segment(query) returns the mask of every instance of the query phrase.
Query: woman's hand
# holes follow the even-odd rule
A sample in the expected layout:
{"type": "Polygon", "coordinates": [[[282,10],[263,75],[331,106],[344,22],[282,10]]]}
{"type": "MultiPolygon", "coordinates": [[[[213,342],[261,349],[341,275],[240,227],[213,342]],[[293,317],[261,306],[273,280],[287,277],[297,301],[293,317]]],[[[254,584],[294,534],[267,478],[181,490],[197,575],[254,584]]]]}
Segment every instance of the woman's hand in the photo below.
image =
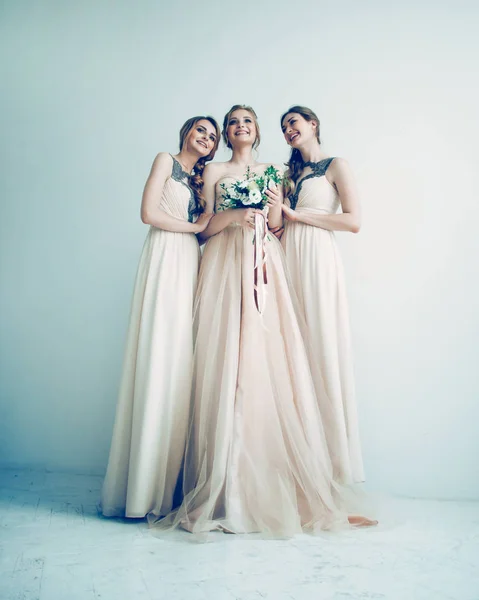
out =
{"type": "Polygon", "coordinates": [[[204,231],[207,227],[210,221],[213,216],[213,213],[201,213],[196,222],[194,223],[195,227],[195,233],[200,233],[204,231]]]}
{"type": "Polygon", "coordinates": [[[282,203],[283,199],[282,188],[281,188],[272,182],[270,189],[269,187],[265,192],[268,197],[267,207],[272,208],[276,206],[281,203],[282,203]]]}
{"type": "Polygon", "coordinates": [[[284,218],[292,222],[296,222],[299,220],[296,211],[291,208],[285,204],[282,205],[282,210],[284,218]]]}
{"type": "Polygon", "coordinates": [[[234,212],[235,216],[234,221],[239,223],[240,225],[252,228],[254,228],[255,220],[255,213],[262,212],[252,208],[245,208],[243,209],[235,209],[234,212]]]}

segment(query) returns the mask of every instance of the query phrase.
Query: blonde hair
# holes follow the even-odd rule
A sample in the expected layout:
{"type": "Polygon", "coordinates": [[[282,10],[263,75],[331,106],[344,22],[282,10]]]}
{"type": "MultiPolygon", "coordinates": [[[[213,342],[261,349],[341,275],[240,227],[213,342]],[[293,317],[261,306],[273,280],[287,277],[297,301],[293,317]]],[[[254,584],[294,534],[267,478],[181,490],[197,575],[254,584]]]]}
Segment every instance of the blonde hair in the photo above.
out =
{"type": "Polygon", "coordinates": [[[259,146],[260,142],[260,130],[257,116],[254,110],[251,106],[237,104],[231,107],[231,108],[225,116],[223,122],[223,128],[222,133],[223,139],[227,147],[231,149],[232,147],[227,135],[227,129],[231,116],[235,111],[240,109],[245,110],[250,113],[252,117],[255,124],[256,130],[256,137],[255,141],[253,145],[253,149],[255,149],[259,146]]]}

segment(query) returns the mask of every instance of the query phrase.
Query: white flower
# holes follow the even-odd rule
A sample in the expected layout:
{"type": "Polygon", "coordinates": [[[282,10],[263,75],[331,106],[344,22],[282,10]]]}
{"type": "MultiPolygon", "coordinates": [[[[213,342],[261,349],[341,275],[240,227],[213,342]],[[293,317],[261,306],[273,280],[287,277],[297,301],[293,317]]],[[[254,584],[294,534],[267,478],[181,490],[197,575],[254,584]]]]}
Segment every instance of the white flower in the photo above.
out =
{"type": "Polygon", "coordinates": [[[249,193],[248,202],[243,202],[248,205],[251,204],[257,204],[261,202],[262,200],[262,196],[260,191],[257,187],[257,189],[254,189],[249,193]]]}
{"type": "Polygon", "coordinates": [[[269,178],[267,187],[271,190],[275,190],[277,186],[277,185],[273,179],[269,178]]]}

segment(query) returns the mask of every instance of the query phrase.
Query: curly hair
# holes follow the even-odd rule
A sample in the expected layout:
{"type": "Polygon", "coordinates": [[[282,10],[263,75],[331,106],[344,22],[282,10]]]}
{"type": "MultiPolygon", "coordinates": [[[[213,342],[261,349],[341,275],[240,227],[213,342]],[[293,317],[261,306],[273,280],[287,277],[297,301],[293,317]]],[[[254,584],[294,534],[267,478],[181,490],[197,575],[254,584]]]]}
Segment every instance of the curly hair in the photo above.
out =
{"type": "MultiPolygon", "coordinates": [[[[300,150],[292,148],[289,160],[286,164],[287,169],[284,180],[284,189],[285,197],[291,196],[294,192],[297,181],[304,167],[304,162],[300,150]]],[[[296,113],[302,116],[307,121],[315,121],[317,124],[316,133],[316,137],[319,144],[321,143],[320,138],[320,121],[316,114],[310,109],[303,106],[297,105],[292,107],[283,114],[280,121],[281,127],[283,127],[284,118],[291,113],[296,113]]]]}
{"type": "Polygon", "coordinates": [[[232,106],[225,116],[223,122],[223,128],[222,133],[223,139],[227,147],[231,149],[232,147],[227,135],[227,128],[232,114],[237,110],[244,110],[248,111],[251,115],[255,124],[256,128],[256,137],[255,141],[253,145],[253,149],[255,149],[259,146],[261,137],[260,136],[260,130],[257,116],[254,110],[251,106],[238,104],[233,106],[232,106]]]}
{"type": "Polygon", "coordinates": [[[201,157],[194,166],[193,171],[189,178],[189,185],[194,192],[196,206],[193,214],[199,215],[205,210],[206,204],[203,194],[203,172],[207,162],[213,160],[218,147],[221,135],[220,129],[218,124],[214,118],[210,116],[196,116],[187,120],[180,129],[179,139],[180,137],[179,146],[180,152],[194,127],[200,120],[207,120],[212,124],[216,131],[216,140],[212,151],[205,157],[201,157]]]}

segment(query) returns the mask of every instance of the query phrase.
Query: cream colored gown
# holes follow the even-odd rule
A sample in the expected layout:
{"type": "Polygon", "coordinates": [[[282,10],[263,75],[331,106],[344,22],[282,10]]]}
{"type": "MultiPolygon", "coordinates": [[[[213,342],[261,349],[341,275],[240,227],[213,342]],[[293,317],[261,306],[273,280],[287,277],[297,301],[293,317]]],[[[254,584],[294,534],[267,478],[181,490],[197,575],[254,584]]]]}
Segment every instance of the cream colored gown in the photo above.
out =
{"type": "MultiPolygon", "coordinates": [[[[322,406],[322,394],[318,393],[323,420],[334,469],[335,480],[344,483],[364,481],[364,476],[356,407],[348,308],[342,262],[336,242],[334,232],[301,223],[287,221],[282,241],[290,274],[306,321],[309,337],[313,351],[312,362],[320,371],[328,399],[322,406]]],[[[333,214],[338,211],[340,204],[337,192],[327,179],[325,173],[333,159],[326,159],[317,163],[309,163],[297,185],[294,196],[290,200],[291,206],[298,212],[333,214]]]]}
{"type": "MultiPolygon", "coordinates": [[[[172,510],[174,493],[183,461],[190,405],[193,346],[192,321],[194,296],[196,289],[200,253],[196,236],[191,233],[175,233],[151,227],[142,252],[134,290],[123,371],[109,460],[101,498],[101,505],[104,516],[144,517],[148,513],[167,514],[172,510]]],[[[172,176],[167,180],[158,206],[171,215],[189,221],[195,200],[186,182],[187,175],[173,158],[172,176]]]]}
{"type": "MultiPolygon", "coordinates": [[[[279,241],[270,233],[266,241],[267,297],[263,315],[258,312],[254,299],[253,276],[253,230],[233,224],[208,240],[202,258],[195,309],[195,326],[196,334],[193,387],[193,415],[185,466],[184,490],[186,495],[180,510],[158,523],[159,527],[181,526],[195,533],[219,529],[237,533],[256,532],[274,536],[288,536],[306,530],[321,529],[347,523],[347,516],[340,508],[340,502],[332,480],[332,469],[297,311],[285,269],[284,254],[279,241]]],[[[216,184],[217,210],[221,200],[219,184],[226,178],[216,184]]],[[[150,524],[158,520],[150,515],[150,524]]]]}

